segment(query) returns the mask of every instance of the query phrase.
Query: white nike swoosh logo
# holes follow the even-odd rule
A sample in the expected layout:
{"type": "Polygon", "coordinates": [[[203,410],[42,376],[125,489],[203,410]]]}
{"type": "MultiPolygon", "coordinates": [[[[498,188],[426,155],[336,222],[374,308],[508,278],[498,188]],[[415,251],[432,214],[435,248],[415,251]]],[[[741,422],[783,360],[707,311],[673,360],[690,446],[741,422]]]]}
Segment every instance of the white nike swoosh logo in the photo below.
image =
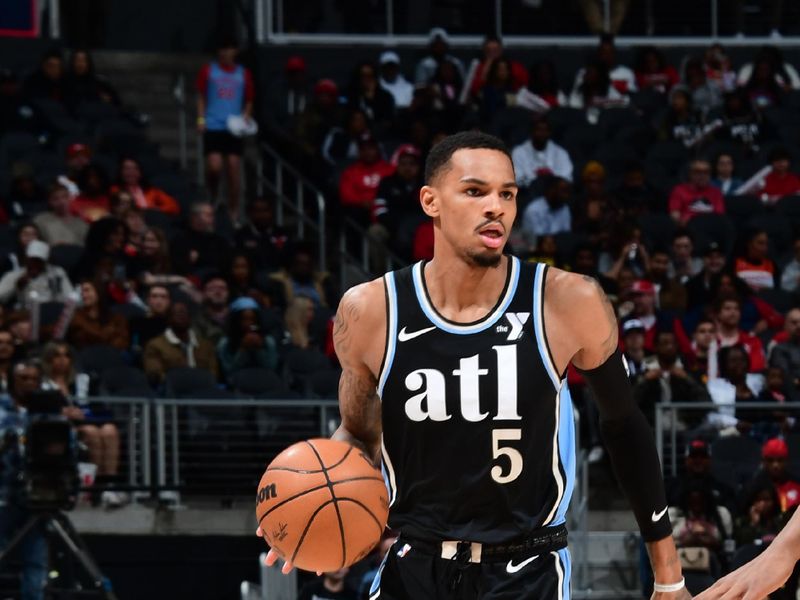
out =
{"type": "Polygon", "coordinates": [[[539,555],[535,555],[521,562],[514,566],[512,559],[508,563],[506,569],[508,573],[515,573],[517,572],[536,559],[537,559],[539,555]]]}
{"type": "Polygon", "coordinates": [[[404,326],[398,334],[398,341],[403,342],[408,341],[422,335],[437,328],[433,326],[428,328],[423,329],[412,332],[406,332],[406,328],[404,326]]]}
{"type": "Polygon", "coordinates": [[[661,520],[663,516],[664,516],[668,509],[668,507],[665,507],[661,512],[657,513],[654,510],[651,517],[652,522],[655,523],[661,520]]]}

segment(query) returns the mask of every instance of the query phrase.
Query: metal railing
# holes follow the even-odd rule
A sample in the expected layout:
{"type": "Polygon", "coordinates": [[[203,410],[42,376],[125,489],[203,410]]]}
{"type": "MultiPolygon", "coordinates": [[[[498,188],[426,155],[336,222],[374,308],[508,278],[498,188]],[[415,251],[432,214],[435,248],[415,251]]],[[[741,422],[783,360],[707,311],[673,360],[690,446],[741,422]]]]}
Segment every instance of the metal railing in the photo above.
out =
{"type": "Polygon", "coordinates": [[[261,162],[258,175],[260,185],[264,185],[276,196],[276,223],[282,227],[292,219],[298,239],[306,239],[306,229],[316,237],[315,242],[318,249],[318,263],[321,270],[328,270],[326,227],[326,203],[324,194],[302,174],[283,159],[279,153],[267,143],[261,142],[260,147],[261,162]]]}
{"type": "Polygon", "coordinates": [[[713,426],[701,423],[702,419],[689,419],[699,424],[693,427],[676,426],[682,416],[690,416],[699,412],[720,412],[732,415],[734,410],[737,417],[747,421],[748,411],[751,415],[755,412],[762,414],[771,411],[791,413],[800,418],[800,402],[737,402],[735,404],[723,405],[710,402],[686,402],[656,403],[655,408],[655,432],[657,449],[665,475],[674,476],[679,473],[678,454],[682,454],[686,443],[695,438],[712,439],[716,437],[717,431],[713,426]]]}
{"type": "Polygon", "coordinates": [[[340,289],[345,290],[353,285],[367,280],[377,275],[381,272],[388,272],[405,266],[406,262],[395,254],[384,244],[370,235],[369,231],[351,218],[343,218],[340,225],[338,242],[339,262],[340,289]]]}

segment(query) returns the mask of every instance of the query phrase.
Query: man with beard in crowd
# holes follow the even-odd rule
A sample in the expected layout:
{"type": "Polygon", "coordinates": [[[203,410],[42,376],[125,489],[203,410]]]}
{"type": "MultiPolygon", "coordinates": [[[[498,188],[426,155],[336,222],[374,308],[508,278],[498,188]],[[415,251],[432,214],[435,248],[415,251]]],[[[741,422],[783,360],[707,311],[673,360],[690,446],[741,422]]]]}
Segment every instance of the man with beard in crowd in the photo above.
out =
{"type": "Polygon", "coordinates": [[[702,306],[709,303],[712,299],[712,284],[714,280],[726,267],[726,258],[724,253],[720,246],[717,242],[712,242],[706,247],[703,258],[703,267],[701,271],[689,279],[686,283],[687,305],[691,307],[702,306]]]}
{"type": "Polygon", "coordinates": [[[230,296],[228,283],[220,273],[212,273],[205,278],[201,292],[203,296],[201,309],[193,321],[193,328],[203,337],[211,341],[215,346],[226,333],[226,325],[229,312],[229,302],[230,296]]]}
{"type": "Polygon", "coordinates": [[[522,222],[522,229],[525,235],[531,241],[540,236],[572,231],[572,218],[570,208],[567,204],[571,194],[571,185],[567,180],[552,175],[544,182],[543,191],[543,196],[530,203],[523,213],[522,222]]]}

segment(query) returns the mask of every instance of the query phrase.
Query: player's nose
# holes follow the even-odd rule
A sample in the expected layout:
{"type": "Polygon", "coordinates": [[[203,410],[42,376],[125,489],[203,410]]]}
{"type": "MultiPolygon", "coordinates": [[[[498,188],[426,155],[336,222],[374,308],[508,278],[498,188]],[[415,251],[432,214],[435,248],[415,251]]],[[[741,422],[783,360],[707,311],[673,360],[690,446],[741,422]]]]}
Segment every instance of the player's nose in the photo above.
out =
{"type": "Polygon", "coordinates": [[[484,216],[488,218],[496,218],[503,214],[503,208],[502,199],[498,191],[485,195],[484,216]]]}

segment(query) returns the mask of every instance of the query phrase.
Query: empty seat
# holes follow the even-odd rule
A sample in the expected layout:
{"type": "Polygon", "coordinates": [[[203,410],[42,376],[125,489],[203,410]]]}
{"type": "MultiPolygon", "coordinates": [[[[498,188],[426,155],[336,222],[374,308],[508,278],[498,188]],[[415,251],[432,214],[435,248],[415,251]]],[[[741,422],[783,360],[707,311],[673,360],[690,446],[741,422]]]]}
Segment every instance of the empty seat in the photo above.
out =
{"type": "Polygon", "coordinates": [[[765,213],[765,208],[763,203],[757,196],[745,195],[733,195],[725,197],[726,214],[731,218],[738,229],[742,229],[749,220],[753,217],[765,213]]]}
{"type": "Polygon", "coordinates": [[[797,304],[795,297],[791,293],[778,289],[763,289],[758,291],[757,296],[769,304],[781,313],[785,313],[797,304]]]}
{"type": "Polygon", "coordinates": [[[248,368],[237,371],[230,376],[230,385],[237,391],[247,396],[260,397],[277,392],[283,391],[285,389],[283,381],[275,372],[262,368],[248,368]]]}
{"type": "Polygon", "coordinates": [[[77,266],[84,252],[84,248],[82,246],[67,244],[60,244],[52,247],[50,251],[49,263],[62,267],[67,273],[71,273],[77,266]]]}
{"type": "Polygon", "coordinates": [[[34,135],[23,132],[12,132],[0,136],[0,166],[5,167],[10,166],[12,162],[20,160],[33,153],[39,146],[39,141],[34,135]]]}
{"type": "Polygon", "coordinates": [[[41,325],[52,325],[56,323],[61,316],[64,310],[64,303],[55,301],[51,302],[45,302],[39,305],[40,321],[41,325]]]}
{"type": "Polygon", "coordinates": [[[648,152],[645,161],[645,165],[648,171],[660,171],[672,177],[676,177],[687,162],[689,158],[689,152],[683,144],[675,141],[662,141],[653,145],[648,152]]]}
{"type": "Polygon", "coordinates": [[[329,398],[334,399],[338,397],[338,389],[341,373],[341,369],[325,369],[327,370],[317,372],[311,375],[310,380],[310,389],[313,395],[320,398],[329,398]]]}
{"type": "Polygon", "coordinates": [[[128,397],[151,396],[152,392],[146,376],[143,371],[133,367],[127,366],[116,366],[105,369],[100,378],[100,390],[101,394],[112,396],[128,397]]]}
{"type": "Polygon", "coordinates": [[[800,197],[796,196],[787,196],[778,200],[775,206],[776,211],[782,216],[789,219],[794,226],[800,225],[800,197]]]}
{"type": "Polygon", "coordinates": [[[687,228],[694,236],[698,247],[703,248],[713,241],[719,244],[725,254],[730,256],[732,252],[736,235],[735,228],[731,219],[724,215],[716,214],[702,214],[692,218],[687,224],[687,228]]]}
{"type": "Polygon", "coordinates": [[[534,115],[531,111],[518,107],[508,107],[497,112],[493,117],[489,129],[491,133],[504,140],[510,148],[524,142],[528,139],[534,115]]]}
{"type": "Polygon", "coordinates": [[[748,481],[759,467],[761,456],[759,444],[750,438],[736,437],[724,437],[716,440],[712,443],[711,462],[711,471],[714,478],[735,490],[748,481]]]}
{"type": "Polygon", "coordinates": [[[658,247],[663,248],[667,248],[671,247],[672,239],[676,229],[676,224],[669,215],[655,213],[641,215],[638,219],[638,224],[641,230],[642,236],[648,246],[654,248],[658,247]]]}
{"type": "Polygon", "coordinates": [[[125,362],[122,353],[116,348],[106,345],[93,345],[80,350],[77,355],[76,363],[84,371],[94,376],[100,376],[107,368],[125,366],[125,362]]]}
{"type": "Polygon", "coordinates": [[[166,373],[165,384],[165,390],[167,397],[184,398],[196,396],[201,393],[209,392],[217,389],[217,383],[213,374],[208,371],[199,368],[187,367],[181,367],[172,369],[166,373]]]}
{"type": "Polygon", "coordinates": [[[552,134],[555,139],[561,139],[565,134],[567,130],[577,126],[586,126],[588,125],[584,111],[578,109],[566,107],[555,107],[547,113],[547,120],[550,126],[552,134]]]}

